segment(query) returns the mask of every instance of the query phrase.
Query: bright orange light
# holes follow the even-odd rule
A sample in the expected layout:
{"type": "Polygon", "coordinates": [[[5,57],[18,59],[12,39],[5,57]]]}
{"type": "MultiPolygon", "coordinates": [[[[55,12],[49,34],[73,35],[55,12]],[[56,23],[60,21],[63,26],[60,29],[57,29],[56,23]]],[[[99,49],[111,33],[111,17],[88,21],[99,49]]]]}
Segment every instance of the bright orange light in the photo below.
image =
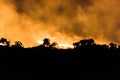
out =
{"type": "Polygon", "coordinates": [[[43,41],[39,40],[36,42],[40,45],[43,44],[43,41]]]}
{"type": "MultiPolygon", "coordinates": [[[[58,43],[57,49],[58,48],[63,49],[74,48],[73,45],[69,44],[62,43],[58,43]]],[[[37,42],[39,45],[43,44],[43,41],[42,40],[38,40],[37,42]]]]}
{"type": "Polygon", "coordinates": [[[59,43],[58,48],[66,49],[70,48],[74,48],[73,45],[69,44],[60,44],[59,43]]]}
{"type": "Polygon", "coordinates": [[[120,16],[119,18],[120,11],[119,9],[120,5],[119,0],[110,0],[112,1],[106,0],[93,0],[94,4],[90,5],[92,6],[86,5],[88,6],[84,7],[80,4],[79,5],[78,0],[52,0],[43,0],[39,1],[33,0],[21,0],[21,3],[16,0],[13,1],[9,0],[0,0],[0,8],[1,6],[0,15],[0,37],[2,37],[7,38],[10,42],[11,40],[11,44],[14,44],[15,41],[20,41],[23,43],[24,47],[32,47],[37,46],[43,43],[43,39],[45,38],[49,38],[51,43],[53,42],[57,42],[59,48],[73,48],[72,42],[73,43],[79,41],[83,39],[92,37],[96,42],[101,44],[106,43],[104,44],[111,42],[119,43],[120,39],[119,35],[120,31],[119,24],[120,16]],[[44,6],[42,5],[40,4],[44,4],[44,6]],[[15,3],[12,2],[16,1],[15,2],[15,3]]]}

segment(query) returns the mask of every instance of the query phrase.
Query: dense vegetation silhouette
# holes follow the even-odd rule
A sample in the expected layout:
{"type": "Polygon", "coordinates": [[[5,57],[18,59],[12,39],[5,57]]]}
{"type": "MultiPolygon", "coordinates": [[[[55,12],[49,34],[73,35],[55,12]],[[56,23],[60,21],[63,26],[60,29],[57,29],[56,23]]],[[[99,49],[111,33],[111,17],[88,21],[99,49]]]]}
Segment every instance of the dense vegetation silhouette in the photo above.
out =
{"type": "Polygon", "coordinates": [[[108,45],[104,44],[102,45],[96,44],[94,40],[92,39],[87,39],[81,40],[77,42],[73,43],[74,48],[63,49],[57,48],[58,44],[57,42],[50,43],[50,39],[46,38],[43,40],[43,44],[30,48],[24,48],[24,46],[20,41],[16,41],[14,45],[10,45],[10,41],[9,41],[5,38],[1,38],[0,41],[1,45],[0,46],[0,54],[1,60],[4,65],[2,68],[6,71],[24,72],[29,71],[27,72],[51,71],[61,72],[62,71],[101,71],[107,71],[111,72],[112,71],[116,71],[116,67],[114,67],[115,65],[119,66],[120,58],[120,46],[116,44],[112,43],[111,43],[108,45]],[[7,67],[8,65],[8,69],[7,67]]]}

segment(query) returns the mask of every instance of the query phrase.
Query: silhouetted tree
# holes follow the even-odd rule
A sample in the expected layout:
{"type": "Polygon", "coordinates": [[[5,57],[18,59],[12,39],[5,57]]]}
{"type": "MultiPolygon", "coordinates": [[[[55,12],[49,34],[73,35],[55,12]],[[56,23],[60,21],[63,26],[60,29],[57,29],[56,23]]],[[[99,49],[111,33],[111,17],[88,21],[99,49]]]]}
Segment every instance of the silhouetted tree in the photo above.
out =
{"type": "Polygon", "coordinates": [[[92,45],[94,44],[94,40],[92,39],[83,39],[85,40],[80,40],[80,42],[81,46],[92,45]]]}
{"type": "Polygon", "coordinates": [[[74,48],[76,48],[80,46],[80,42],[77,42],[73,43],[74,48]]]}
{"type": "Polygon", "coordinates": [[[7,47],[10,47],[10,41],[7,41],[6,44],[7,47]]]}
{"type": "Polygon", "coordinates": [[[4,46],[8,46],[9,48],[10,44],[10,40],[9,42],[6,38],[1,38],[0,40],[0,44],[1,42],[4,46]]]}
{"type": "Polygon", "coordinates": [[[47,38],[46,37],[43,41],[43,45],[46,47],[49,47],[50,45],[50,40],[47,38]]]}
{"type": "Polygon", "coordinates": [[[110,49],[116,49],[117,48],[117,44],[111,43],[109,45],[110,49]]]}
{"type": "Polygon", "coordinates": [[[7,40],[6,38],[1,38],[0,42],[4,44],[7,40]]]}
{"type": "Polygon", "coordinates": [[[85,38],[84,40],[80,40],[80,42],[81,46],[85,46],[87,42],[87,40],[85,38]]]}
{"type": "Polygon", "coordinates": [[[58,43],[54,42],[49,46],[53,48],[57,47],[58,43]]]}
{"type": "Polygon", "coordinates": [[[118,45],[118,49],[120,50],[120,45],[118,45]]]}
{"type": "Polygon", "coordinates": [[[12,47],[14,47],[19,48],[24,47],[22,43],[20,41],[16,41],[14,46],[13,44],[12,47]]]}

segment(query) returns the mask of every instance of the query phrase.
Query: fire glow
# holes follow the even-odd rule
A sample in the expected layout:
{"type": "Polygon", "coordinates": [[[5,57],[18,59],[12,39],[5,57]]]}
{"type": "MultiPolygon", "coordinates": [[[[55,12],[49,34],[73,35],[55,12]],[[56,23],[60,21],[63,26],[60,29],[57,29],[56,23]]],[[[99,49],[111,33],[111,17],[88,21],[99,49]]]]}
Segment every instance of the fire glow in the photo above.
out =
{"type": "Polygon", "coordinates": [[[73,47],[71,43],[87,38],[93,38],[96,42],[101,43],[106,43],[113,42],[118,44],[120,43],[120,39],[119,35],[120,31],[120,23],[119,25],[120,18],[119,13],[120,15],[120,9],[119,11],[120,5],[120,1],[118,0],[51,0],[18,0],[0,0],[0,8],[1,6],[0,15],[0,37],[4,37],[11,41],[12,45],[16,41],[21,41],[24,45],[26,47],[36,46],[42,43],[42,40],[47,37],[52,41],[50,42],[56,42],[62,47],[73,47]]]}

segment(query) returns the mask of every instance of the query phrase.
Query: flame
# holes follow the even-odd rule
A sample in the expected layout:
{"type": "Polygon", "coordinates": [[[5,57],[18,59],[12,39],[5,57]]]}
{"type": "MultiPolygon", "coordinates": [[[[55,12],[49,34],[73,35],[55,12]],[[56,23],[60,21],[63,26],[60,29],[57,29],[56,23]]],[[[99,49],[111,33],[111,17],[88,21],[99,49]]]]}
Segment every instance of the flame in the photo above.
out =
{"type": "Polygon", "coordinates": [[[67,48],[68,47],[73,47],[72,44],[73,43],[82,39],[88,38],[92,38],[95,39],[96,43],[107,43],[111,42],[120,43],[120,39],[119,35],[120,31],[120,25],[119,20],[120,22],[120,15],[119,17],[120,11],[119,9],[120,5],[119,0],[110,0],[112,1],[106,0],[51,0],[20,0],[18,3],[18,0],[0,0],[0,8],[1,6],[0,15],[0,37],[4,37],[11,41],[11,44],[14,44],[15,41],[21,41],[25,47],[29,47],[36,46],[40,44],[42,44],[43,39],[45,38],[49,38],[51,42],[57,42],[59,45],[59,47],[67,48]]]}
{"type": "Polygon", "coordinates": [[[59,43],[58,48],[66,49],[70,48],[74,48],[73,45],[69,44],[62,44],[64,43],[60,44],[59,43]]]}
{"type": "MultiPolygon", "coordinates": [[[[58,43],[57,48],[68,49],[69,48],[73,48],[73,47],[72,43],[76,40],[72,41],[74,40],[70,39],[63,36],[63,38],[61,34],[60,36],[52,36],[54,37],[49,36],[50,42],[51,43],[55,42],[58,43]],[[66,41],[65,42],[65,40],[66,40],[66,41]]],[[[39,45],[43,44],[43,39],[45,38],[40,38],[37,40],[36,38],[37,45],[39,45]]]]}
{"type": "MultiPolygon", "coordinates": [[[[72,44],[59,43],[56,47],[56,48],[63,49],[74,48],[72,44]]],[[[38,45],[42,45],[43,43],[43,41],[39,40],[37,41],[38,45]]]]}

